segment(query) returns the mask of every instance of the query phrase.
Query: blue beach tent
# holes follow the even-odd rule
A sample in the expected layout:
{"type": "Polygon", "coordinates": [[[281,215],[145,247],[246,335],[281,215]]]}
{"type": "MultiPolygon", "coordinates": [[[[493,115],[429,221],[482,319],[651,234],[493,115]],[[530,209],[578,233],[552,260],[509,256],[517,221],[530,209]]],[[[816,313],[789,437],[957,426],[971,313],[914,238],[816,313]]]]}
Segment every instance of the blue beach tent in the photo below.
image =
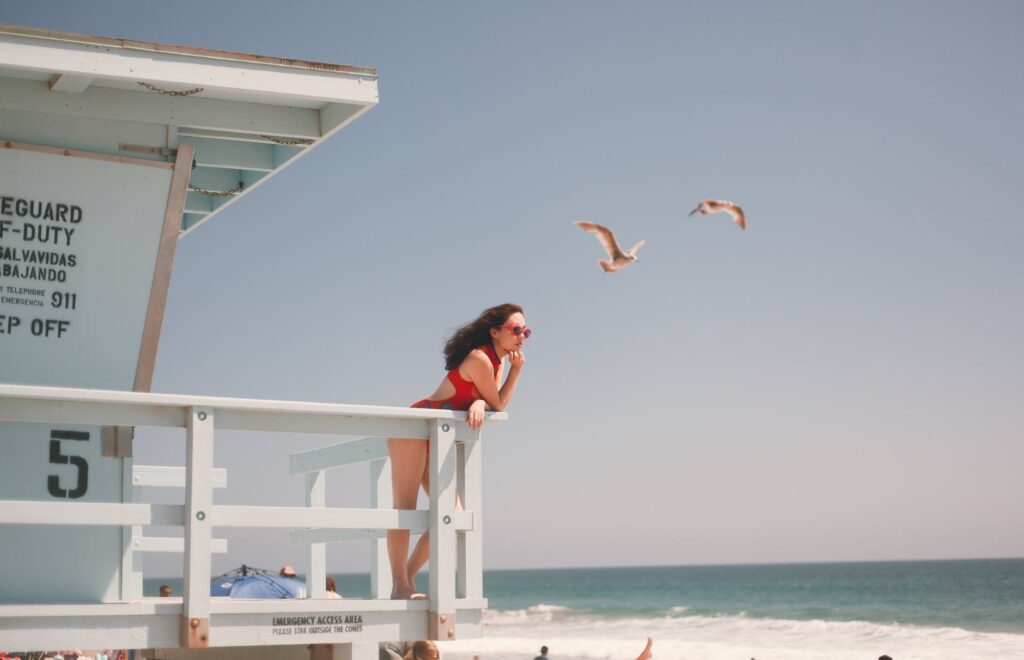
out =
{"type": "Polygon", "coordinates": [[[294,577],[281,576],[268,570],[250,567],[243,565],[239,568],[214,578],[211,582],[211,596],[258,599],[263,598],[307,598],[305,583],[294,577]]]}

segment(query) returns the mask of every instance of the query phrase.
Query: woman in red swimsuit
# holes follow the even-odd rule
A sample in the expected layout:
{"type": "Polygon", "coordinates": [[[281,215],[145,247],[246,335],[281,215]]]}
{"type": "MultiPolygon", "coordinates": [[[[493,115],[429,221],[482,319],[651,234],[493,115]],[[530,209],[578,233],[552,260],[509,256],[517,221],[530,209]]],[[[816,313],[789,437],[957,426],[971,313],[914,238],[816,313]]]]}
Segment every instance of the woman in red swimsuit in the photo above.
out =
{"type": "MultiPolygon", "coordinates": [[[[456,330],[446,344],[444,350],[448,372],[432,396],[414,403],[411,407],[459,410],[467,411],[467,424],[474,430],[483,424],[485,410],[502,411],[508,404],[525,361],[521,348],[532,331],[526,326],[522,308],[513,304],[504,304],[486,310],[474,321],[456,330]],[[509,376],[501,387],[502,360],[507,355],[509,359],[509,376]]],[[[420,486],[429,493],[427,443],[419,439],[389,438],[388,449],[391,462],[394,502],[396,509],[415,509],[420,486]]],[[[426,598],[414,590],[414,577],[427,561],[429,550],[429,534],[423,534],[409,557],[409,530],[388,530],[387,539],[393,582],[392,599],[426,598]]]]}

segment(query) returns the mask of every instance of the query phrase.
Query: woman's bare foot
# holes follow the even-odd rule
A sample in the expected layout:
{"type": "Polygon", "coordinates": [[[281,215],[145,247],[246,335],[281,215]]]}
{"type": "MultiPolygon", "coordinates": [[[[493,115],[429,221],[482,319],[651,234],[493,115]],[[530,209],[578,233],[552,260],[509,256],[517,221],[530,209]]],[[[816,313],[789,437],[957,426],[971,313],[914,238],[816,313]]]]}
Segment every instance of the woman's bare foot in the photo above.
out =
{"type": "Polygon", "coordinates": [[[647,660],[652,657],[651,649],[653,644],[653,639],[649,637],[647,639],[646,646],[642,653],[638,656],[637,660],[647,660]]]}
{"type": "Polygon", "coordinates": [[[392,590],[391,599],[394,600],[428,600],[428,596],[422,593],[409,589],[396,589],[398,588],[392,590]]]}

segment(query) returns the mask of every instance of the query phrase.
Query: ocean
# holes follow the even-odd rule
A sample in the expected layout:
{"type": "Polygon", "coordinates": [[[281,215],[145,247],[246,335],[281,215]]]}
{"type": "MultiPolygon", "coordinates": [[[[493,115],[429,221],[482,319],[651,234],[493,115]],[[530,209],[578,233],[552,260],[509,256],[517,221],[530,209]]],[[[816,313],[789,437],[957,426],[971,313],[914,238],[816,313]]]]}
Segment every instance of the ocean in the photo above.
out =
{"type": "MultiPolygon", "coordinates": [[[[802,660],[806,659],[873,660],[886,653],[895,660],[1024,659],[1024,559],[938,561],[523,570],[484,572],[485,594],[489,600],[484,638],[442,643],[442,656],[447,660],[530,660],[547,644],[550,660],[633,659],[640,653],[646,636],[654,637],[654,657],[659,660],[802,660]]],[[[344,597],[368,597],[368,575],[334,575],[344,597]]],[[[146,580],[146,592],[155,594],[159,580],[146,580]]]]}

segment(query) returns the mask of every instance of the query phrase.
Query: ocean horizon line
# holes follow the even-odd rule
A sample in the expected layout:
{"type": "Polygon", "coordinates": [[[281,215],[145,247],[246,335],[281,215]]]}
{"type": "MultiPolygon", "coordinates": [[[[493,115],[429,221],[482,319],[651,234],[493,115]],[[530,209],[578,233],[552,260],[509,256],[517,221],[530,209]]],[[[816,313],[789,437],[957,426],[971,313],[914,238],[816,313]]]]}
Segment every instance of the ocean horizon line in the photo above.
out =
{"type": "MultiPolygon", "coordinates": [[[[705,563],[665,564],[598,565],[497,568],[484,568],[484,573],[498,573],[564,571],[631,570],[683,568],[714,568],[771,567],[867,565],[883,565],[890,564],[972,562],[999,561],[1024,561],[1024,556],[994,556],[992,557],[969,557],[914,559],[871,559],[849,560],[791,561],[705,563]]],[[[369,569],[361,571],[342,571],[328,570],[329,575],[365,575],[369,573],[369,569]]],[[[144,578],[148,581],[164,579],[174,579],[175,576],[154,576],[144,578]]],[[[259,566],[245,564],[254,568],[266,568],[259,566]]],[[[219,577],[220,573],[210,578],[219,577]]]]}
{"type": "Polygon", "coordinates": [[[1024,555],[1018,556],[947,557],[937,558],[881,559],[818,560],[808,561],[792,561],[740,562],[661,564],[599,565],[499,568],[484,568],[485,572],[542,571],[546,570],[559,571],[567,570],[642,569],[673,568],[734,567],[799,566],[818,566],[864,564],[884,564],[936,562],[1005,561],[1024,560],[1024,555]]]}

